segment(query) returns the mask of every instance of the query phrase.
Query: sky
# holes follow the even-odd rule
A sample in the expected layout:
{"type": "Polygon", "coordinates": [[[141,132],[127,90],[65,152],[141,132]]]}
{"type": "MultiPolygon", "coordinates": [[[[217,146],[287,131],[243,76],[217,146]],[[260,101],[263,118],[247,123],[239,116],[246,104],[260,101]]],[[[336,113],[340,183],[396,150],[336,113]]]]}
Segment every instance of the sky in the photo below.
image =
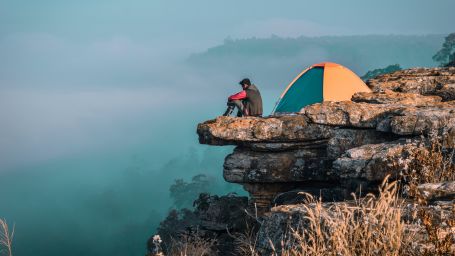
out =
{"type": "Polygon", "coordinates": [[[129,87],[162,84],[167,78],[157,78],[161,70],[173,68],[170,62],[220,43],[226,38],[267,37],[273,34],[284,37],[334,35],[385,34],[448,34],[453,28],[453,17],[454,1],[442,0],[436,2],[419,0],[385,1],[270,1],[221,1],[199,0],[188,2],[183,1],[143,0],[129,1],[109,0],[97,1],[91,0],[71,1],[53,0],[31,1],[16,1],[0,0],[0,87],[26,86],[30,87],[55,86],[59,88],[70,85],[74,87],[116,85],[129,87]]]}
{"type": "MultiPolygon", "coordinates": [[[[35,159],[47,159],[73,153],[102,143],[94,143],[91,137],[101,138],[94,127],[100,127],[100,122],[121,122],[134,109],[134,113],[145,112],[164,103],[166,97],[172,97],[182,103],[191,104],[192,97],[197,97],[190,87],[182,84],[201,84],[205,82],[203,77],[194,76],[178,63],[190,55],[221,43],[227,38],[268,37],[273,34],[284,37],[336,35],[389,34],[442,34],[452,32],[455,1],[441,0],[436,2],[416,0],[390,1],[264,1],[220,1],[204,0],[188,1],[139,0],[135,1],[97,0],[65,1],[61,0],[17,1],[0,0],[0,118],[8,121],[6,126],[0,127],[0,139],[5,142],[0,149],[4,156],[0,162],[11,167],[35,159]],[[49,141],[49,151],[36,154],[36,149],[43,146],[43,141],[49,141]],[[18,156],[19,152],[28,152],[23,156],[18,156]],[[67,133],[72,134],[73,139],[68,138],[67,133]]],[[[113,141],[112,137],[107,136],[106,141],[113,141]]]]}
{"type": "MultiPolygon", "coordinates": [[[[218,78],[219,84],[209,84],[203,69],[196,72],[184,62],[191,54],[204,52],[209,48],[222,44],[226,38],[238,39],[255,37],[267,38],[273,35],[284,37],[339,35],[397,34],[404,35],[447,34],[453,32],[455,1],[451,0],[384,0],[380,1],[334,0],[330,1],[202,0],[185,1],[171,0],[0,0],[0,189],[19,195],[8,199],[9,204],[0,204],[0,217],[5,216],[18,222],[18,241],[27,231],[20,227],[22,221],[36,226],[43,221],[29,217],[27,206],[45,216],[49,208],[60,213],[59,218],[76,227],[92,220],[93,209],[86,206],[86,201],[123,187],[119,201],[112,199],[121,209],[130,198],[128,193],[137,186],[146,190],[160,182],[151,178],[150,184],[140,178],[123,184],[125,170],[130,170],[141,158],[139,170],[144,173],[158,170],[192,151],[205,152],[208,148],[198,145],[195,131],[197,123],[212,118],[224,111],[226,95],[234,92],[239,88],[227,85],[242,79],[241,74],[218,78]],[[82,213],[88,216],[76,221],[69,212],[82,213]],[[219,92],[211,91],[211,95],[204,94],[209,86],[219,86],[219,92]],[[52,193],[60,193],[57,201],[53,201],[52,193]],[[67,196],[69,192],[72,202],[65,202],[67,196]],[[82,193],[86,199],[76,198],[82,193]]],[[[125,212],[125,219],[132,215],[151,198],[130,194],[136,199],[134,212],[125,212]]],[[[271,102],[275,95],[264,90],[264,100],[271,102]]],[[[218,162],[212,165],[221,168],[222,163],[218,162]]],[[[118,225],[128,222],[124,219],[120,219],[118,225]]],[[[168,191],[165,187],[156,194],[168,191]]],[[[216,170],[221,179],[221,170],[216,170]]],[[[191,172],[196,174],[198,166],[191,172]]],[[[273,103],[266,103],[269,109],[273,103]]]]}

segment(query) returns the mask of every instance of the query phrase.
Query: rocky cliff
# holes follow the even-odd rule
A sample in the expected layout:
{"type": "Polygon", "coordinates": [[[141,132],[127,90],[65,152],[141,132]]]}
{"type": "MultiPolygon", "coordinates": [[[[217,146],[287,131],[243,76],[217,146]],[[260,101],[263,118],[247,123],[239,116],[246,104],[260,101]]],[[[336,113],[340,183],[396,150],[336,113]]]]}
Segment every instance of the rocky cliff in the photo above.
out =
{"type": "MultiPolygon", "coordinates": [[[[255,117],[218,117],[198,125],[197,130],[200,143],[217,146],[236,145],[234,151],[225,158],[223,174],[226,181],[241,184],[250,194],[249,204],[243,216],[256,217],[258,228],[256,245],[262,254],[267,255],[283,241],[283,235],[296,224],[297,220],[305,219],[311,207],[308,203],[308,195],[313,195],[331,215],[330,210],[337,209],[337,204],[346,202],[352,198],[352,192],[361,197],[368,192],[377,193],[379,184],[388,176],[403,183],[402,194],[408,201],[408,208],[421,207],[416,211],[401,210],[400,217],[407,220],[416,217],[410,212],[430,211],[445,228],[443,233],[450,235],[455,245],[455,177],[455,171],[452,152],[455,145],[455,68],[413,68],[379,76],[366,82],[373,92],[355,94],[351,101],[318,103],[305,107],[298,113],[282,115],[273,115],[261,118],[255,117]],[[426,201],[421,206],[415,206],[417,201],[426,201]],[[437,183],[427,183],[430,181],[444,181],[437,183]]],[[[232,251],[222,250],[221,255],[233,255],[232,251]]],[[[235,212],[237,221],[242,215],[237,208],[235,212]]],[[[423,232],[424,227],[418,223],[417,229],[423,232]]],[[[406,226],[408,231],[415,228],[410,224],[406,226]]]]}
{"type": "Polygon", "coordinates": [[[336,102],[325,102],[311,105],[292,115],[275,115],[262,118],[250,117],[243,118],[221,117],[199,124],[197,130],[200,143],[212,145],[236,145],[234,152],[226,157],[224,165],[224,177],[226,181],[242,184],[251,195],[253,203],[259,208],[261,213],[269,209],[277,195],[294,190],[309,192],[321,196],[326,200],[343,200],[353,192],[361,190],[368,191],[376,189],[378,184],[388,175],[397,176],[401,170],[409,164],[411,155],[427,143],[426,137],[431,133],[436,134],[447,149],[454,146],[455,123],[455,68],[436,68],[430,69],[418,68],[400,71],[390,74],[383,75],[368,81],[368,85],[374,90],[370,93],[358,93],[353,96],[352,101],[336,102]]]}
{"type": "MultiPolygon", "coordinates": [[[[351,199],[351,192],[363,193],[376,191],[380,182],[388,175],[398,180],[403,178],[403,173],[412,172],[432,162],[437,162],[431,152],[435,150],[434,141],[439,145],[439,150],[445,154],[452,152],[455,145],[455,68],[413,68],[379,76],[366,82],[373,92],[354,94],[352,101],[336,102],[324,102],[307,106],[298,113],[283,115],[274,115],[262,118],[250,117],[243,118],[221,117],[199,124],[197,128],[200,143],[219,146],[226,145],[236,145],[234,151],[225,158],[223,174],[226,181],[241,184],[250,194],[250,209],[254,208],[262,218],[261,227],[258,234],[259,247],[266,251],[283,236],[290,220],[304,216],[305,208],[301,206],[305,201],[304,192],[320,198],[324,202],[335,202],[351,199]]],[[[428,207],[436,211],[436,215],[445,217],[439,221],[447,226],[446,220],[455,219],[455,186],[453,168],[445,182],[436,184],[418,184],[419,194],[432,202],[428,207]]],[[[455,229],[451,225],[446,231],[454,238],[455,229]]],[[[449,165],[453,165],[453,153],[449,158],[449,165]]],[[[439,165],[430,168],[441,168],[439,165]]]]}

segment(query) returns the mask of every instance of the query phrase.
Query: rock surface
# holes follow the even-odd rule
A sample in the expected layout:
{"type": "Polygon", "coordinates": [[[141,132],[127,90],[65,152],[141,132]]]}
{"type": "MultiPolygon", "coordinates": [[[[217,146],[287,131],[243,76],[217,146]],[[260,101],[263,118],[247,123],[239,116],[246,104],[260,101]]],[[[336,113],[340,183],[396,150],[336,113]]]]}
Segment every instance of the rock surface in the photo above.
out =
{"type": "Polygon", "coordinates": [[[387,89],[397,92],[414,93],[425,95],[433,95],[440,96],[445,101],[455,100],[455,67],[449,67],[447,68],[415,68],[394,72],[395,73],[381,75],[373,79],[367,80],[367,85],[375,91],[379,91],[387,89]]]}
{"type": "MultiPolygon", "coordinates": [[[[238,118],[230,117],[221,117],[199,124],[197,130],[200,143],[211,145],[236,145],[234,152],[226,157],[223,174],[226,181],[243,184],[252,197],[252,203],[259,203],[265,212],[277,194],[295,189],[305,190],[311,181],[318,184],[319,192],[327,189],[356,192],[360,187],[367,191],[376,189],[378,183],[388,175],[397,176],[409,164],[409,157],[415,150],[423,145],[420,141],[430,134],[439,134],[444,147],[455,147],[455,68],[414,68],[380,76],[367,82],[374,92],[354,94],[351,101],[317,103],[305,107],[298,113],[287,115],[275,115],[263,118],[255,117],[238,118]]],[[[315,195],[318,191],[310,190],[315,195]]]]}
{"type": "Polygon", "coordinates": [[[259,183],[276,182],[305,181],[314,180],[330,180],[330,176],[327,173],[331,162],[328,158],[321,156],[326,153],[324,148],[321,149],[318,148],[314,149],[300,149],[278,152],[258,152],[240,149],[231,154],[226,157],[224,165],[224,179],[230,182],[241,183],[248,183],[261,182],[259,183]]]}
{"type": "Polygon", "coordinates": [[[455,200],[455,181],[449,181],[451,182],[435,183],[427,183],[418,185],[418,189],[425,198],[427,200],[455,200]]]}
{"type": "Polygon", "coordinates": [[[346,151],[343,156],[337,159],[333,163],[333,168],[335,176],[345,180],[356,179],[379,182],[383,180],[388,175],[397,175],[402,170],[408,169],[406,166],[409,162],[409,157],[418,147],[417,142],[409,139],[405,140],[400,140],[376,144],[369,144],[354,148],[346,151]]]}
{"type": "MultiPolygon", "coordinates": [[[[202,194],[195,202],[195,210],[173,211],[160,225],[159,231],[165,241],[182,233],[196,233],[203,238],[217,239],[214,250],[221,255],[239,255],[233,248],[244,242],[246,238],[238,234],[248,234],[252,240],[250,244],[261,255],[271,255],[272,250],[279,251],[284,241],[289,238],[290,231],[308,227],[308,209],[316,207],[315,201],[308,201],[309,195],[320,200],[319,209],[324,209],[330,217],[336,207],[345,204],[356,209],[358,201],[352,202],[352,193],[362,196],[369,192],[377,193],[379,185],[387,176],[394,178],[402,177],[401,182],[425,161],[430,162],[429,167],[434,169],[431,143],[435,135],[437,141],[443,148],[436,148],[445,155],[453,168],[454,156],[449,154],[455,147],[455,68],[413,68],[379,76],[366,82],[374,92],[354,94],[351,101],[318,103],[304,107],[299,113],[245,118],[221,117],[201,123],[197,128],[200,143],[217,146],[236,145],[234,151],[225,158],[223,175],[226,181],[240,184],[250,193],[250,198],[231,195],[219,197],[202,194]]],[[[406,234],[415,234],[414,240],[418,250],[423,251],[435,245],[428,244],[430,232],[437,235],[440,242],[444,234],[453,241],[453,252],[455,252],[455,180],[446,182],[418,184],[415,188],[418,200],[412,201],[406,198],[400,198],[394,202],[404,202],[399,206],[402,221],[406,234]],[[428,227],[428,223],[441,229],[437,232],[428,227]]]]}
{"type": "Polygon", "coordinates": [[[255,117],[247,117],[241,118],[220,116],[213,120],[207,121],[198,125],[197,131],[199,135],[199,140],[201,144],[218,145],[235,145],[255,142],[259,142],[263,143],[268,142],[298,142],[325,139],[330,137],[332,129],[326,126],[310,123],[307,117],[300,115],[292,115],[288,116],[281,116],[261,118],[255,117]]]}

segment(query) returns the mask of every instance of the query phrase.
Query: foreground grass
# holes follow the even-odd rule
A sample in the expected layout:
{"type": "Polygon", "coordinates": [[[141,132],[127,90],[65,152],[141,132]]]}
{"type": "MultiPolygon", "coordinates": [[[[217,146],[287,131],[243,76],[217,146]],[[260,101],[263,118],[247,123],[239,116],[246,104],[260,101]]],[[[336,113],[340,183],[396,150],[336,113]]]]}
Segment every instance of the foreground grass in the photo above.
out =
{"type": "Polygon", "coordinates": [[[283,246],[280,255],[362,255],[398,255],[407,247],[409,242],[405,233],[404,224],[401,218],[402,212],[400,202],[396,196],[398,189],[397,182],[389,184],[384,183],[377,199],[372,193],[361,199],[355,199],[353,204],[344,203],[325,208],[323,203],[308,195],[308,203],[304,205],[306,215],[300,229],[291,229],[290,240],[282,242],[283,246]]]}
{"type": "Polygon", "coordinates": [[[14,235],[14,226],[11,232],[9,229],[6,220],[2,219],[0,219],[0,255],[12,256],[12,243],[14,235]]]}

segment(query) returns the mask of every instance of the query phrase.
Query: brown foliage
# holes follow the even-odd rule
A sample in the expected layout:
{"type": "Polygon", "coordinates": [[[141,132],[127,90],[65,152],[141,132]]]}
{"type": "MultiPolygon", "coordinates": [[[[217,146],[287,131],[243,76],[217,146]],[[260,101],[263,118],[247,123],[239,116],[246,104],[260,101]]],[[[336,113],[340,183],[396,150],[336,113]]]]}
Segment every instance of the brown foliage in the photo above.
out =
{"type": "Polygon", "coordinates": [[[437,133],[434,132],[427,138],[422,137],[417,149],[410,153],[408,157],[409,163],[405,169],[401,173],[401,179],[403,183],[403,194],[415,199],[420,204],[425,204],[427,203],[425,198],[418,189],[418,185],[424,183],[438,183],[448,181],[455,181],[455,176],[454,149],[449,149],[444,147],[437,133]]]}
{"type": "Polygon", "coordinates": [[[178,240],[173,240],[171,244],[167,255],[172,256],[212,256],[217,254],[213,249],[216,242],[216,240],[212,239],[207,239],[200,236],[200,235],[196,233],[194,234],[185,234],[181,236],[178,240]]]}
{"type": "Polygon", "coordinates": [[[281,242],[284,246],[279,254],[283,256],[318,255],[398,255],[407,243],[410,236],[405,236],[404,224],[401,218],[401,202],[397,199],[398,184],[394,182],[389,184],[383,183],[378,197],[371,194],[361,199],[355,199],[353,204],[347,203],[336,204],[328,208],[323,206],[322,202],[316,201],[310,196],[305,208],[306,212],[305,222],[300,229],[291,229],[290,240],[281,242]]]}

